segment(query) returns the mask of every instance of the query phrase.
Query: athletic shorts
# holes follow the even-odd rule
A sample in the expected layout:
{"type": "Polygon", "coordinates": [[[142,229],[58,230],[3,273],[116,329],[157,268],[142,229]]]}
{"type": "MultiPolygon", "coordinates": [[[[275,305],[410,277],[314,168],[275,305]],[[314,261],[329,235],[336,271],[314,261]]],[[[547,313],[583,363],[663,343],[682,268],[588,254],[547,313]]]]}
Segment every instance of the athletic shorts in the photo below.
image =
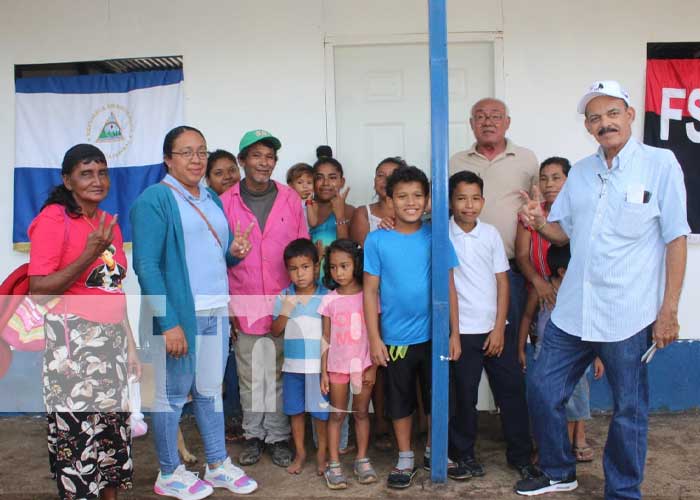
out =
{"type": "Polygon", "coordinates": [[[427,342],[406,346],[393,346],[387,345],[390,359],[386,368],[384,377],[385,391],[385,416],[391,419],[399,419],[412,415],[417,407],[417,396],[416,383],[419,382],[424,409],[426,415],[430,415],[431,391],[431,343],[427,342]]]}
{"type": "Polygon", "coordinates": [[[320,374],[308,374],[283,372],[283,386],[282,390],[284,413],[289,416],[305,413],[309,413],[314,418],[324,421],[328,421],[330,405],[327,397],[322,394],[320,390],[320,374]]]}

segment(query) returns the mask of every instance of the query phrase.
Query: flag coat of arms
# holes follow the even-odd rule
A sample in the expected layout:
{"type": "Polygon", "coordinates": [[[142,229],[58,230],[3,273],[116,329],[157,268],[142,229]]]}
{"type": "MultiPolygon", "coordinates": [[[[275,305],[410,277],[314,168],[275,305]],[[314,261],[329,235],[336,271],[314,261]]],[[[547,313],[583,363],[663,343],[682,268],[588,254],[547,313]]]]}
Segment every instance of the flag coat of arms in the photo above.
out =
{"type": "Polygon", "coordinates": [[[111,182],[110,193],[101,206],[105,211],[123,215],[119,219],[125,241],[131,241],[131,230],[127,215],[132,202],[147,187],[163,178],[162,149],[163,138],[170,129],[183,123],[184,103],[183,70],[174,70],[58,77],[23,78],[16,79],[16,144],[14,178],[14,199],[13,242],[16,248],[22,248],[28,243],[27,228],[40,209],[52,188],[62,182],[60,173],[63,156],[70,147],[79,143],[90,143],[101,149],[107,158],[111,182]]]}

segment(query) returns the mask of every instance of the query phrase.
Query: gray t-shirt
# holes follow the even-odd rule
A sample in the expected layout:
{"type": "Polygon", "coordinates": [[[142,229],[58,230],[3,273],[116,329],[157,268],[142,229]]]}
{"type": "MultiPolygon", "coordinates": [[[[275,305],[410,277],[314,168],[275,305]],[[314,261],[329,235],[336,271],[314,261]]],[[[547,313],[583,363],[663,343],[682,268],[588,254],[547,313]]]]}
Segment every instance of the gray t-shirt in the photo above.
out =
{"type": "Polygon", "coordinates": [[[264,192],[258,193],[251,192],[247,189],[245,181],[240,181],[240,188],[241,196],[244,202],[253,213],[258,221],[261,232],[264,231],[266,221],[270,213],[278,191],[275,183],[270,181],[269,186],[264,192]]]}

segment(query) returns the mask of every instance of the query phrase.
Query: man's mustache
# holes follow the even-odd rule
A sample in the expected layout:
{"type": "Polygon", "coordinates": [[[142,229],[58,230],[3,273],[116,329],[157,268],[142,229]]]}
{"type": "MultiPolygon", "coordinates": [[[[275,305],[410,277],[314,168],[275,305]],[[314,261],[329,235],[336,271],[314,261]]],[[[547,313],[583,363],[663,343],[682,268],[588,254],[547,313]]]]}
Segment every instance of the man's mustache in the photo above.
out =
{"type": "Polygon", "coordinates": [[[609,132],[615,132],[619,131],[615,128],[613,127],[608,126],[610,127],[604,127],[599,130],[597,134],[599,136],[601,136],[609,132]]]}

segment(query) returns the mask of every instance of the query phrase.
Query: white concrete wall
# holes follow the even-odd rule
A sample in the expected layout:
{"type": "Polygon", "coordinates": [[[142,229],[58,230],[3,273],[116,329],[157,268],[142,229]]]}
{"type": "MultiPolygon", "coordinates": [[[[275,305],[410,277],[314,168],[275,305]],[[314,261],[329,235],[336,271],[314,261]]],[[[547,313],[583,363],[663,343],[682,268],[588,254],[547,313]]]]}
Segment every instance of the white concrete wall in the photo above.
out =
{"type": "MultiPolygon", "coordinates": [[[[187,122],[204,130],[210,146],[235,150],[241,134],[249,128],[266,127],[283,139],[278,176],[293,162],[312,160],[315,146],[326,141],[324,37],[329,36],[381,36],[427,33],[427,0],[204,0],[195,3],[183,0],[32,0],[28,2],[0,0],[0,161],[0,176],[9,181],[14,163],[14,65],[179,54],[184,55],[187,122]]],[[[621,80],[631,92],[634,106],[643,111],[646,41],[697,41],[697,0],[671,0],[661,5],[652,0],[601,1],[552,0],[484,2],[473,0],[448,0],[449,32],[503,32],[503,96],[509,104],[513,118],[510,135],[515,142],[532,148],[541,159],[554,153],[578,160],[596,147],[592,138],[588,137],[575,110],[577,100],[591,80],[612,78],[621,80]]],[[[693,278],[700,274],[700,247],[690,247],[687,282],[681,306],[682,337],[700,339],[700,313],[690,309],[700,298],[700,286],[693,278]]],[[[26,259],[26,255],[11,251],[12,181],[0,183],[0,278],[26,259]]],[[[138,289],[133,274],[126,284],[132,293],[138,289]]],[[[635,125],[635,135],[642,137],[641,118],[635,125]]]]}

